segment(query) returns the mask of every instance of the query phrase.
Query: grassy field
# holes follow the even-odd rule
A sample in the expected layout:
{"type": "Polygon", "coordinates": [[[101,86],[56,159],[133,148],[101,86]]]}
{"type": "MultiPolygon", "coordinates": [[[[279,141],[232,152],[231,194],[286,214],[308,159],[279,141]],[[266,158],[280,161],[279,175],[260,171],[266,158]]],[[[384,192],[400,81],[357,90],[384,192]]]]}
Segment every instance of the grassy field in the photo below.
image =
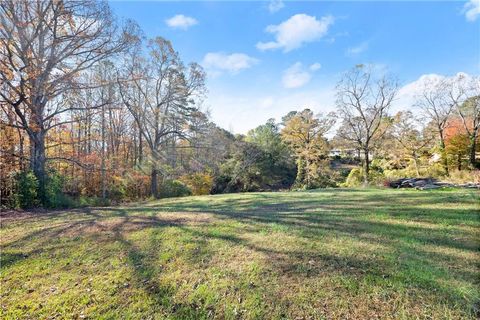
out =
{"type": "Polygon", "coordinates": [[[478,191],[470,190],[443,191],[333,189],[307,192],[238,194],[170,199],[122,207],[74,210],[45,213],[25,213],[14,216],[4,215],[0,232],[1,258],[1,298],[0,319],[38,318],[107,319],[193,319],[209,318],[230,319],[393,319],[412,318],[439,319],[474,319],[479,315],[480,301],[479,253],[480,203],[478,191]]]}

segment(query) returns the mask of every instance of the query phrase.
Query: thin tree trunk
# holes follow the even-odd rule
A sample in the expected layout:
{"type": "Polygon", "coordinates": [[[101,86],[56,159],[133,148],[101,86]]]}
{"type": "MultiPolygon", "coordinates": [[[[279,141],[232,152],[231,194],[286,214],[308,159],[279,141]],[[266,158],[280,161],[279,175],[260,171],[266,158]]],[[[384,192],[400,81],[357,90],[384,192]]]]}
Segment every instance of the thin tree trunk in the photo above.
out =
{"type": "Polygon", "coordinates": [[[101,177],[102,181],[102,199],[105,200],[106,198],[106,185],[105,158],[105,107],[106,106],[102,105],[102,115],[101,134],[102,138],[101,147],[101,151],[102,155],[101,160],[101,167],[102,173],[101,177]]]}
{"type": "Polygon", "coordinates": [[[45,132],[42,130],[36,132],[32,132],[29,134],[30,142],[30,165],[33,172],[38,181],[38,197],[41,203],[44,205],[47,203],[46,194],[46,174],[45,165],[46,161],[45,150],[45,132]]]}
{"type": "Polygon", "coordinates": [[[369,177],[370,163],[369,154],[369,150],[370,149],[366,148],[364,150],[364,171],[363,180],[364,185],[368,185],[369,177]]]}
{"type": "Polygon", "coordinates": [[[416,172],[416,176],[419,177],[420,177],[420,175],[418,167],[418,161],[416,152],[413,152],[413,158],[415,170],[416,172]]]}
{"type": "Polygon", "coordinates": [[[20,154],[19,164],[20,170],[23,171],[25,170],[24,149],[24,136],[20,130],[21,129],[17,129],[18,131],[17,130],[19,137],[19,156],[20,154]]]}
{"type": "Polygon", "coordinates": [[[141,130],[139,127],[139,155],[138,160],[140,165],[143,161],[143,143],[141,130]]]}
{"type": "Polygon", "coordinates": [[[440,142],[441,154],[442,162],[445,172],[447,176],[449,175],[448,160],[446,154],[446,148],[445,141],[442,130],[439,130],[440,138],[440,142]]]}
{"type": "Polygon", "coordinates": [[[472,168],[476,168],[477,164],[476,163],[476,136],[477,135],[473,134],[470,139],[470,148],[469,153],[470,151],[469,158],[470,164],[472,168]]]}
{"type": "Polygon", "coordinates": [[[155,166],[155,165],[152,166],[151,179],[151,195],[156,198],[158,198],[158,171],[155,166]]]}

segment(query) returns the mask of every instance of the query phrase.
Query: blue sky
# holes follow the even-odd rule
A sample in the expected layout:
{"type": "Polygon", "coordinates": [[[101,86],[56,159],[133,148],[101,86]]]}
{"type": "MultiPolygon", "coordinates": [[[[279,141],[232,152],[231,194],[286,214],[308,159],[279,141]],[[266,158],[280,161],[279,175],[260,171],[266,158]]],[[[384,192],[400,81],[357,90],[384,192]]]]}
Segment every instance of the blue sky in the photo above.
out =
{"type": "MultiPolygon", "coordinates": [[[[424,75],[450,76],[462,71],[471,75],[480,75],[480,0],[447,2],[443,1],[384,1],[342,1],[338,2],[318,1],[276,1],[246,1],[189,2],[139,1],[111,1],[111,7],[118,16],[136,20],[148,37],[161,36],[170,40],[185,62],[195,61],[203,65],[207,72],[208,97],[204,104],[210,111],[212,119],[220,126],[241,134],[273,117],[278,120],[289,111],[308,107],[318,112],[334,111],[334,86],[343,72],[360,63],[372,64],[380,70],[387,70],[395,75],[405,88],[402,94],[424,75]]],[[[408,104],[408,99],[399,99],[403,105],[408,104]]]]}

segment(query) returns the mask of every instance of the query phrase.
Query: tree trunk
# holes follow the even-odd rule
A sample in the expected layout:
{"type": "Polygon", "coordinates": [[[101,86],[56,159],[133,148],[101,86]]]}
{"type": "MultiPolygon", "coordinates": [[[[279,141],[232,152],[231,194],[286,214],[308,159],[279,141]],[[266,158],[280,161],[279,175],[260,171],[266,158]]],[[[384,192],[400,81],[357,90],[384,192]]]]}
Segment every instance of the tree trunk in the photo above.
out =
{"type": "Polygon", "coordinates": [[[299,157],[297,160],[297,171],[296,180],[296,184],[300,185],[300,186],[304,184],[305,180],[305,174],[304,169],[305,171],[305,165],[303,159],[304,158],[299,157]]]}
{"type": "Polygon", "coordinates": [[[138,160],[139,164],[142,164],[143,160],[143,148],[142,133],[140,127],[139,129],[139,138],[138,136],[139,142],[139,155],[138,160]]]}
{"type": "Polygon", "coordinates": [[[363,180],[364,185],[368,185],[369,177],[370,163],[369,154],[369,150],[370,149],[366,148],[364,150],[364,165],[363,180]]]}
{"type": "Polygon", "coordinates": [[[158,171],[155,166],[152,166],[151,179],[151,196],[158,198],[158,171]]]}
{"type": "Polygon", "coordinates": [[[460,172],[461,170],[461,156],[460,152],[457,156],[457,168],[460,172]]]}
{"type": "Polygon", "coordinates": [[[25,163],[24,144],[24,136],[21,130],[19,129],[17,129],[17,133],[19,138],[19,157],[20,155],[19,162],[19,167],[21,171],[24,171],[25,169],[25,163]]]}
{"type": "Polygon", "coordinates": [[[439,132],[440,136],[440,140],[441,154],[442,162],[446,175],[449,176],[448,160],[447,158],[446,151],[446,147],[444,138],[443,133],[442,131],[439,132]]]}
{"type": "Polygon", "coordinates": [[[421,176],[420,175],[418,167],[418,161],[416,152],[413,152],[412,157],[413,157],[414,165],[416,173],[417,178],[421,176]]]}
{"type": "Polygon", "coordinates": [[[305,166],[306,182],[306,188],[309,189],[311,188],[310,169],[310,162],[308,158],[307,157],[305,166]]]}
{"type": "Polygon", "coordinates": [[[102,155],[101,162],[101,168],[102,172],[101,176],[102,182],[102,199],[105,200],[106,198],[106,179],[105,152],[105,141],[106,137],[105,132],[105,124],[106,126],[105,119],[105,107],[106,106],[102,105],[102,109],[101,128],[101,140],[102,138],[101,145],[101,157],[102,155]]]}
{"type": "Polygon", "coordinates": [[[42,130],[36,132],[32,132],[29,134],[30,142],[30,167],[38,181],[38,197],[42,205],[44,205],[47,203],[46,194],[46,175],[45,166],[46,162],[45,149],[45,132],[42,130]]]}
{"type": "Polygon", "coordinates": [[[477,167],[476,160],[476,136],[477,135],[473,134],[470,139],[470,150],[469,158],[470,164],[472,168],[476,168],[477,167]]]}

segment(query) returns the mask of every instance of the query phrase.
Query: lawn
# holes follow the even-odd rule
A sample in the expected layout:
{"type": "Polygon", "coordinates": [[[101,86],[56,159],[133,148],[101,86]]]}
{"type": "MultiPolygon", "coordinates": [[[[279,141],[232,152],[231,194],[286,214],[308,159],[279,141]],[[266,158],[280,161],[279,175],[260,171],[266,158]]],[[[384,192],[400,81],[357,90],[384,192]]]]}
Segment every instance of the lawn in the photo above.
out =
{"type": "Polygon", "coordinates": [[[479,265],[480,197],[476,190],[427,191],[372,189],[329,189],[305,192],[251,193],[180,198],[140,203],[122,207],[96,208],[40,213],[4,214],[0,233],[1,257],[1,298],[0,319],[40,318],[85,319],[336,319],[475,319],[480,313],[480,286],[479,265]]]}

